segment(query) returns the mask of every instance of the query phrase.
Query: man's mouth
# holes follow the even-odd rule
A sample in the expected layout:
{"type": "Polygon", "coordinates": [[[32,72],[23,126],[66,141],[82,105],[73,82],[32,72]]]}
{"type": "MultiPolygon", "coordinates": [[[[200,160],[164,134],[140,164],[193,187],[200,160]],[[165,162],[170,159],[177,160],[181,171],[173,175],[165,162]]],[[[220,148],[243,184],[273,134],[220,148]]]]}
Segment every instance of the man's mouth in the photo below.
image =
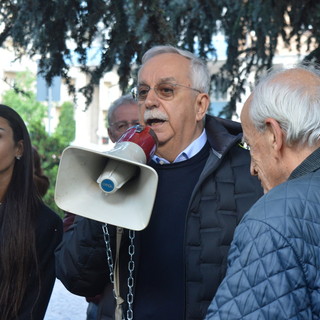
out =
{"type": "Polygon", "coordinates": [[[167,121],[168,121],[168,116],[164,113],[156,109],[152,110],[146,110],[144,114],[144,120],[146,124],[147,125],[151,127],[159,125],[161,125],[167,121]]]}
{"type": "Polygon", "coordinates": [[[148,119],[146,122],[147,125],[152,127],[152,126],[164,123],[166,121],[164,120],[155,118],[153,119],[148,119]]]}

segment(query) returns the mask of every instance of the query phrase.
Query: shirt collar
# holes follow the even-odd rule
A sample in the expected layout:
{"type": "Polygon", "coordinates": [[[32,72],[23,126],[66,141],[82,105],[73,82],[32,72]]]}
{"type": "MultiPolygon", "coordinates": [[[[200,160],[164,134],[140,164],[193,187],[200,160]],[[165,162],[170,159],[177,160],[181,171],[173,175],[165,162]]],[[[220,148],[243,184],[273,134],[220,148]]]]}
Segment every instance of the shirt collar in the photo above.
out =
{"type": "MultiPolygon", "coordinates": [[[[206,143],[207,139],[207,137],[205,129],[204,129],[199,137],[195,140],[185,149],[179,154],[173,162],[174,163],[184,161],[189,159],[195,155],[203,148],[206,143]]],[[[167,160],[156,155],[155,154],[152,158],[153,161],[160,164],[169,164],[171,163],[167,160]]]]}

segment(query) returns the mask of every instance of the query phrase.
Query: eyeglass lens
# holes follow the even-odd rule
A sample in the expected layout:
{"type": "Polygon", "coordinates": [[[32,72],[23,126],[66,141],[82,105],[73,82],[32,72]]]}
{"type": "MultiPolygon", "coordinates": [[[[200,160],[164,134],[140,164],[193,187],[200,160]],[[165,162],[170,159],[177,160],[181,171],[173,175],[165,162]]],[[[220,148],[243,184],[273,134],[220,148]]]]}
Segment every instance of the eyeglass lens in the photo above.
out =
{"type": "MultiPolygon", "coordinates": [[[[153,88],[158,96],[160,98],[166,100],[170,99],[174,97],[174,94],[175,86],[172,84],[165,83],[161,83],[159,84],[153,88]]],[[[144,100],[146,99],[149,92],[152,88],[146,85],[141,85],[137,88],[138,90],[137,91],[138,99],[140,100],[144,100]]]]}
{"type": "Polygon", "coordinates": [[[123,132],[127,130],[128,128],[139,124],[139,121],[138,120],[134,120],[129,122],[127,121],[121,121],[114,123],[114,125],[116,129],[117,130],[121,132],[123,132]]]}

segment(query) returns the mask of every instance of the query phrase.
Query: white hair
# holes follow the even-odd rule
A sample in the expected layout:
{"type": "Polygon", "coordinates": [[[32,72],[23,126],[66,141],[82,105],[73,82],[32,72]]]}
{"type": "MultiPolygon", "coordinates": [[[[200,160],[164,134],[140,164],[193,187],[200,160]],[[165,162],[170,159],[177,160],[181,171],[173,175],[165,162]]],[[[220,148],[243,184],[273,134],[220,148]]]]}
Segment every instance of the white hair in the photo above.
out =
{"type": "Polygon", "coordinates": [[[208,93],[210,88],[210,74],[207,66],[204,61],[199,58],[192,53],[186,50],[179,49],[170,45],[158,45],[160,46],[155,46],[150,49],[146,51],[142,58],[142,64],[139,71],[140,72],[142,66],[151,58],[160,54],[169,53],[173,53],[178,54],[190,60],[190,79],[192,83],[192,87],[204,93],[208,93]]]}
{"type": "Polygon", "coordinates": [[[124,95],[114,101],[113,101],[108,110],[107,117],[107,125],[108,127],[111,126],[112,121],[112,117],[114,113],[117,108],[123,105],[129,104],[133,104],[136,105],[137,103],[137,102],[133,97],[131,94],[127,94],[125,95],[124,95]]]}
{"type": "MultiPolygon", "coordinates": [[[[312,146],[319,142],[320,138],[320,69],[315,65],[310,64],[308,65],[299,65],[290,69],[279,69],[270,71],[265,77],[261,78],[253,93],[253,97],[249,111],[249,115],[256,129],[261,132],[265,131],[266,127],[265,118],[271,118],[275,119],[286,134],[286,143],[289,145],[299,144],[312,146]],[[299,71],[307,71],[315,80],[312,84],[303,82],[298,79],[289,78],[274,80],[280,75],[290,70],[299,71]]],[[[293,73],[293,77],[298,75],[298,73],[293,73]]]]}

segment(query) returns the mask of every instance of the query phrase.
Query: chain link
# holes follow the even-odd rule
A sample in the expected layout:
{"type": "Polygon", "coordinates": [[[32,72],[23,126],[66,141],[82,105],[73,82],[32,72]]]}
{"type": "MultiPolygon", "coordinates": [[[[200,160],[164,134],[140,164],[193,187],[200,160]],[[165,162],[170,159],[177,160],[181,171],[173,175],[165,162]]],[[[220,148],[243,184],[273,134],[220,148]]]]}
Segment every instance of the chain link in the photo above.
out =
{"type": "MultiPolygon", "coordinates": [[[[129,235],[130,243],[128,249],[129,256],[130,258],[128,263],[128,267],[129,275],[127,281],[128,288],[127,301],[128,308],[127,313],[127,320],[133,320],[133,296],[134,278],[133,276],[135,265],[133,257],[135,252],[134,240],[135,238],[135,230],[129,230],[129,235]]],[[[107,260],[109,268],[109,275],[111,283],[114,285],[114,265],[111,248],[110,239],[110,235],[108,230],[108,226],[106,223],[102,226],[106,248],[107,260]]],[[[113,290],[114,298],[117,299],[114,288],[113,290]]]]}
{"type": "MultiPolygon", "coordinates": [[[[106,223],[102,226],[104,237],[104,239],[106,247],[107,260],[109,268],[109,273],[110,281],[114,286],[114,266],[111,248],[110,239],[110,235],[108,230],[108,226],[106,223]]],[[[114,288],[113,290],[113,294],[115,299],[117,299],[114,288]]]]}
{"type": "Polygon", "coordinates": [[[128,304],[127,317],[128,320],[132,320],[133,318],[133,311],[132,307],[133,303],[133,291],[134,281],[133,274],[135,266],[133,258],[135,252],[134,241],[135,235],[135,231],[133,230],[129,230],[129,234],[130,244],[128,250],[128,254],[129,252],[130,259],[128,263],[129,276],[128,279],[128,285],[127,304],[128,304]]]}

